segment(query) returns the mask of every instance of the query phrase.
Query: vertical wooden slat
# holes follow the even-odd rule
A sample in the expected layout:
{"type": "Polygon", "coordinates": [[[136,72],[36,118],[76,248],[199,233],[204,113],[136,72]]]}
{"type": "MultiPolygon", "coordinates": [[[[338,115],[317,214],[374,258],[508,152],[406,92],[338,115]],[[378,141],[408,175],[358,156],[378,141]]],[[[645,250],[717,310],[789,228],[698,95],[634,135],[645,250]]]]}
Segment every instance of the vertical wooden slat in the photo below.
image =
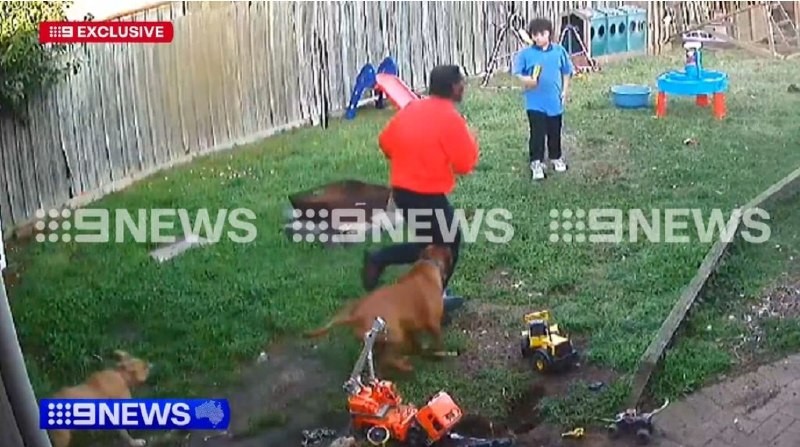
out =
{"type": "Polygon", "coordinates": [[[256,25],[262,24],[261,15],[263,11],[263,2],[254,2],[249,4],[247,12],[242,15],[242,19],[238,26],[248,31],[241,35],[246,35],[249,40],[250,54],[250,60],[244,62],[246,67],[249,71],[250,83],[248,83],[249,89],[247,93],[250,97],[250,105],[253,109],[249,115],[255,132],[269,127],[269,113],[265,106],[265,100],[267,95],[264,72],[265,64],[261,63],[266,59],[266,52],[263,43],[263,28],[256,25]]]}
{"type": "MultiPolygon", "coordinates": [[[[183,154],[182,128],[183,124],[179,102],[177,81],[171,57],[173,51],[169,45],[161,45],[154,49],[154,64],[158,74],[154,78],[157,91],[158,105],[162,109],[164,117],[159,124],[161,131],[161,147],[157,154],[164,159],[158,164],[163,165],[183,154]]],[[[156,12],[154,20],[171,20],[172,7],[167,8],[159,8],[156,12]]]]}
{"type": "Polygon", "coordinates": [[[300,104],[303,99],[300,94],[301,72],[306,71],[305,63],[303,62],[298,51],[298,37],[295,31],[295,26],[297,2],[287,2],[284,6],[282,23],[285,43],[281,45],[284,64],[284,68],[283,72],[286,96],[284,105],[287,109],[288,118],[285,124],[293,123],[301,121],[302,117],[301,115],[300,104]]]}
{"type": "MultiPolygon", "coordinates": [[[[89,170],[86,165],[86,148],[89,144],[83,139],[86,128],[84,115],[85,111],[82,99],[86,94],[83,81],[87,73],[88,69],[82,69],[75,75],[71,79],[72,88],[68,89],[67,92],[71,106],[70,120],[72,125],[74,139],[72,148],[75,158],[75,168],[79,183],[78,194],[82,194],[92,188],[88,179],[89,170]]],[[[78,50],[80,56],[84,56],[78,50]]]]}
{"type": "Polygon", "coordinates": [[[236,61],[238,65],[237,74],[237,85],[239,96],[239,115],[241,122],[240,137],[252,134],[260,130],[257,121],[258,113],[257,92],[254,87],[256,81],[253,75],[253,66],[254,62],[251,35],[252,31],[249,26],[249,10],[255,6],[250,2],[237,2],[234,4],[233,19],[236,32],[236,45],[239,50],[236,61]]]}
{"type": "Polygon", "coordinates": [[[73,117],[71,112],[73,108],[71,98],[69,85],[62,84],[55,89],[56,93],[56,98],[57,110],[61,111],[65,111],[69,110],[70,112],[61,112],[57,117],[59,128],[59,132],[58,139],[61,143],[63,152],[70,175],[69,181],[72,198],[80,194],[80,181],[78,171],[80,169],[77,162],[77,155],[75,147],[74,126],[72,120],[73,117]]]}
{"type": "Polygon", "coordinates": [[[227,56],[222,48],[224,44],[225,36],[231,32],[224,24],[223,11],[219,10],[217,5],[208,2],[207,9],[203,11],[203,27],[209,39],[205,52],[205,70],[207,77],[208,102],[205,106],[211,118],[212,126],[211,143],[208,150],[229,141],[229,130],[227,120],[227,105],[226,90],[231,83],[226,77],[227,56]]]}
{"type": "Polygon", "coordinates": [[[115,98],[108,82],[109,73],[113,72],[114,68],[110,67],[107,61],[110,45],[101,45],[93,49],[92,56],[97,61],[96,65],[101,69],[95,71],[90,82],[96,95],[91,109],[92,126],[96,127],[94,132],[92,156],[96,158],[94,165],[97,170],[96,174],[97,181],[100,185],[104,185],[115,180],[114,176],[115,170],[110,154],[110,135],[114,135],[117,123],[116,116],[117,109],[111,106],[115,98]]]}
{"type": "MultiPolygon", "coordinates": [[[[171,69],[174,71],[182,124],[181,129],[181,135],[184,146],[184,153],[188,154],[198,150],[204,145],[197,127],[201,125],[196,103],[199,94],[196,90],[198,85],[198,61],[196,53],[190,49],[196,47],[192,41],[194,21],[191,16],[185,16],[179,20],[175,20],[174,29],[175,36],[170,48],[170,54],[172,58],[171,69]]],[[[173,8],[173,14],[178,13],[173,8]]],[[[188,7],[188,2],[183,3],[188,7]]],[[[183,4],[180,11],[183,12],[183,4]]]]}
{"type": "Polygon", "coordinates": [[[263,17],[265,45],[265,52],[269,57],[269,61],[264,60],[266,71],[268,103],[270,120],[272,126],[279,126],[281,123],[281,119],[276,109],[277,99],[277,91],[280,87],[279,81],[276,76],[277,71],[281,69],[280,65],[275,57],[274,45],[275,35],[274,14],[275,16],[275,4],[272,2],[266,2],[263,9],[264,17],[263,17]]]}
{"type": "MultiPolygon", "coordinates": [[[[41,120],[49,123],[47,131],[42,137],[42,145],[41,150],[49,161],[49,176],[53,193],[53,197],[42,197],[43,205],[47,207],[56,207],[70,198],[70,187],[66,162],[63,151],[62,141],[60,137],[60,123],[56,89],[50,89],[44,95],[41,104],[41,120]]],[[[0,185],[5,184],[0,179],[0,185]]],[[[0,163],[0,172],[3,167],[0,163]]]]}
{"type": "Polygon", "coordinates": [[[83,172],[84,190],[90,191],[98,187],[103,183],[98,175],[98,162],[95,152],[97,147],[96,138],[97,133],[96,124],[99,119],[97,113],[100,106],[97,90],[97,84],[94,79],[101,69],[93,60],[92,47],[86,46],[83,51],[83,56],[87,62],[84,68],[76,77],[78,84],[74,91],[79,109],[74,112],[76,123],[76,133],[80,145],[78,149],[80,154],[80,165],[83,172]]]}
{"type": "MultiPolygon", "coordinates": [[[[31,119],[27,126],[18,128],[17,137],[21,146],[29,149],[20,152],[20,173],[24,183],[25,202],[24,211],[24,215],[30,215],[40,208],[42,203],[39,191],[42,187],[43,174],[42,170],[45,165],[41,151],[42,151],[41,144],[38,140],[39,135],[42,130],[42,125],[39,120],[31,119]]],[[[30,114],[34,116],[35,106],[29,103],[27,107],[30,114]]]]}
{"type": "Polygon", "coordinates": [[[105,45],[102,51],[96,51],[99,62],[104,68],[97,80],[101,93],[103,103],[102,110],[102,120],[104,128],[104,139],[106,147],[107,167],[107,175],[111,182],[124,178],[123,145],[121,134],[123,122],[119,107],[120,93],[116,83],[119,67],[114,64],[114,45],[105,45]]]}
{"type": "Polygon", "coordinates": [[[20,200],[19,211],[22,216],[29,215],[38,208],[33,204],[37,201],[36,197],[35,166],[32,162],[32,150],[30,141],[28,137],[30,132],[29,128],[30,124],[26,126],[19,125],[15,127],[15,138],[17,142],[17,146],[26,149],[16,152],[16,167],[20,182],[19,196],[20,200]]]}
{"type": "MultiPolygon", "coordinates": [[[[140,92],[147,100],[141,109],[141,114],[144,125],[145,144],[142,156],[147,170],[161,164],[163,147],[164,122],[167,118],[161,102],[165,93],[160,88],[156,88],[158,82],[156,79],[161,77],[155,64],[154,52],[158,49],[156,45],[140,45],[140,55],[138,59],[139,81],[140,92]]],[[[145,12],[145,20],[150,19],[150,10],[145,12]]]]}
{"type": "Polygon", "coordinates": [[[276,123],[283,125],[289,121],[289,117],[285,106],[286,96],[286,86],[285,77],[286,61],[284,60],[280,50],[284,37],[284,6],[282,2],[269,2],[272,10],[269,15],[270,31],[270,53],[272,56],[272,69],[273,89],[271,93],[274,98],[273,104],[274,108],[276,123]]]}
{"type": "Polygon", "coordinates": [[[233,20],[232,11],[235,4],[227,2],[220,2],[219,10],[215,11],[215,15],[218,19],[219,38],[216,47],[216,53],[219,63],[216,72],[216,82],[221,83],[221,88],[216,89],[221,93],[219,104],[220,108],[222,137],[215,146],[230,144],[237,137],[240,132],[237,128],[240,115],[241,105],[239,101],[238,84],[236,62],[238,58],[238,50],[235,44],[234,34],[230,29],[233,20]]]}
{"type": "MultiPolygon", "coordinates": [[[[214,124],[210,108],[211,100],[209,92],[209,85],[208,64],[219,62],[208,60],[207,54],[212,44],[212,39],[208,31],[207,13],[202,9],[188,14],[189,26],[189,38],[184,42],[183,51],[179,56],[183,59],[188,56],[194,61],[193,68],[193,91],[187,94],[192,95],[195,113],[197,138],[200,144],[190,152],[201,153],[214,145],[214,124]]],[[[204,3],[198,1],[197,6],[203,7],[204,3]]]]}
{"type": "Polygon", "coordinates": [[[10,138],[10,123],[6,122],[6,127],[0,128],[0,148],[4,148],[0,152],[0,185],[4,186],[0,192],[0,220],[3,226],[3,234],[9,234],[11,229],[16,224],[12,211],[13,194],[12,189],[18,187],[14,179],[9,175],[10,165],[10,159],[15,152],[19,150],[10,138]]]}

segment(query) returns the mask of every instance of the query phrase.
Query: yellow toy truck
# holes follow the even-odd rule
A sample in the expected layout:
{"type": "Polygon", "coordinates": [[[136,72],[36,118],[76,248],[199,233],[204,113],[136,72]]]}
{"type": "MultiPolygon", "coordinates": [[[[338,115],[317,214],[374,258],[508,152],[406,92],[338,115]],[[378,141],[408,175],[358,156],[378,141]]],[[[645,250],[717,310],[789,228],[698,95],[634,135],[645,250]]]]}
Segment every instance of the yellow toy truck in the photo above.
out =
{"type": "Polygon", "coordinates": [[[544,310],[525,315],[524,320],[527,326],[526,330],[522,331],[521,352],[523,358],[530,359],[536,371],[543,373],[553,371],[560,371],[573,365],[577,359],[578,354],[569,338],[565,334],[561,334],[557,324],[550,324],[550,311],[544,310]]]}

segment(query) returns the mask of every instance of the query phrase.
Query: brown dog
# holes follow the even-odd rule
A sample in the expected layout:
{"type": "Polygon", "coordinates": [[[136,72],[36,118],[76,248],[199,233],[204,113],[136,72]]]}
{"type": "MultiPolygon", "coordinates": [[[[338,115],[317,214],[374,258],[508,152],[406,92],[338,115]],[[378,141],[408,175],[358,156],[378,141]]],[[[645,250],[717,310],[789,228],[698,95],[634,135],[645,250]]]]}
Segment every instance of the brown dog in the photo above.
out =
{"type": "Polygon", "coordinates": [[[452,256],[449,248],[445,246],[429,245],[422,253],[420,259],[394,284],[379,288],[359,300],[350,303],[322,328],[306,333],[306,337],[316,337],[326,334],[333,326],[346,325],[352,328],[357,339],[362,341],[365,334],[371,327],[376,317],[381,317],[386,323],[386,334],[377,340],[376,349],[381,352],[380,363],[392,366],[401,371],[408,372],[413,370],[406,354],[413,351],[419,352],[421,348],[418,337],[423,333],[429,333],[433,339],[435,352],[440,355],[443,349],[441,322],[444,311],[443,290],[443,280],[449,272],[452,265],[452,256]]]}
{"type": "MultiPolygon", "coordinates": [[[[85,382],[76,386],[63,388],[55,394],[53,398],[77,399],[84,398],[107,399],[131,399],[131,387],[142,384],[147,380],[152,365],[140,359],[131,356],[125,351],[115,351],[118,362],[115,368],[111,368],[96,372],[89,376],[85,382]]],[[[71,440],[71,432],[67,430],[52,430],[50,434],[54,447],[67,447],[71,440]]],[[[133,439],[126,430],[119,430],[121,437],[132,447],[146,446],[146,439],[133,439]]]]}

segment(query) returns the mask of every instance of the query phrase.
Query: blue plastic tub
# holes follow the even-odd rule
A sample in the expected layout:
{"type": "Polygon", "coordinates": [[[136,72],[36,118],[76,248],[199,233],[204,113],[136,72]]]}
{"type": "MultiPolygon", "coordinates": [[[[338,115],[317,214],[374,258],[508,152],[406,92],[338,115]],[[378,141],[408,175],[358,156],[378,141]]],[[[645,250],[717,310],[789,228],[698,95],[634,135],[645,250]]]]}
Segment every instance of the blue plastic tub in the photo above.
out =
{"type": "Polygon", "coordinates": [[[620,85],[612,86],[611,91],[613,104],[618,108],[629,109],[644,108],[649,107],[649,100],[652,89],[646,85],[624,84],[620,85]]]}

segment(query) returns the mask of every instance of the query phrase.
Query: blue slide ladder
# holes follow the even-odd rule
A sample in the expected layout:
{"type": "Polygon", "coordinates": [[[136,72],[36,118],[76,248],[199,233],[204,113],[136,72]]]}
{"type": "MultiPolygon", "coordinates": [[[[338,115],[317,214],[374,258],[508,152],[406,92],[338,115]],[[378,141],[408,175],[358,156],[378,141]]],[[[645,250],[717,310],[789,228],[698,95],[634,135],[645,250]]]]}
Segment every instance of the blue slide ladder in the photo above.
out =
{"type": "MultiPolygon", "coordinates": [[[[351,94],[351,99],[346,109],[345,118],[349,120],[354,118],[357,110],[358,104],[365,90],[374,88],[376,83],[376,74],[380,73],[384,73],[396,76],[398,75],[398,68],[394,61],[391,57],[386,57],[379,65],[376,71],[371,64],[368,63],[363,66],[358,75],[351,94]]],[[[383,93],[378,93],[375,105],[377,109],[382,109],[385,105],[383,93]]]]}

